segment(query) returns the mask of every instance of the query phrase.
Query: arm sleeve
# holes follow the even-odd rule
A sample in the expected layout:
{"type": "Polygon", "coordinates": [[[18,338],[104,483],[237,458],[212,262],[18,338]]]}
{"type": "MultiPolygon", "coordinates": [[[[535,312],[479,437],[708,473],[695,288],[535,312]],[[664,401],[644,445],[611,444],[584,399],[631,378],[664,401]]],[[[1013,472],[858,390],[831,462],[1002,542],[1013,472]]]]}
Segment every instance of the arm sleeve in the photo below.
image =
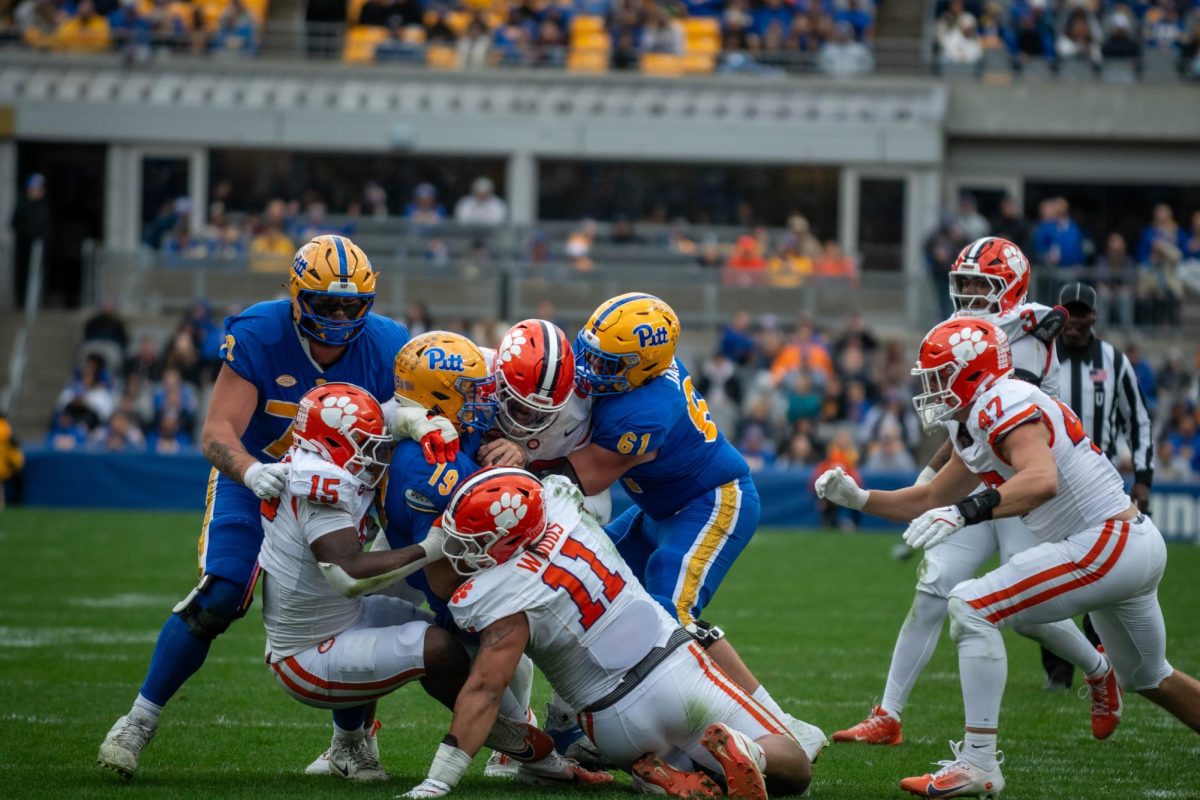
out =
{"type": "Polygon", "coordinates": [[[1116,391],[1119,415],[1126,421],[1136,482],[1151,484],[1153,473],[1153,436],[1151,419],[1136,376],[1127,358],[1121,355],[1120,364],[1116,378],[1116,391]]]}

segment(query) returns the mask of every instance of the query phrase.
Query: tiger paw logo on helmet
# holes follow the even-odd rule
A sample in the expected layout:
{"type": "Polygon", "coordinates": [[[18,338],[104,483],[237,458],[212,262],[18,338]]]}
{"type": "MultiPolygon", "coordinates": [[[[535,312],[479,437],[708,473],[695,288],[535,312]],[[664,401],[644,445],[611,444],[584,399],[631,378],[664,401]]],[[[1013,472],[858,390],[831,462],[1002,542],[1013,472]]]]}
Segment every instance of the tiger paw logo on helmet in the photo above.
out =
{"type": "Polygon", "coordinates": [[[323,407],[320,413],[322,421],[331,427],[344,432],[358,420],[355,415],[359,407],[346,396],[336,397],[331,396],[323,399],[323,407]]]}
{"type": "Polygon", "coordinates": [[[519,330],[512,330],[504,338],[501,343],[499,351],[499,357],[504,362],[508,362],[521,355],[523,347],[527,342],[524,332],[519,330]]]}
{"type": "Polygon", "coordinates": [[[953,333],[948,340],[951,350],[957,359],[965,362],[969,362],[985,351],[988,345],[984,338],[984,331],[980,329],[973,329],[968,327],[953,333]]]}
{"type": "Polygon", "coordinates": [[[506,492],[501,495],[499,500],[494,501],[489,507],[489,511],[498,530],[509,531],[519,523],[526,516],[528,509],[520,495],[506,492]]]}

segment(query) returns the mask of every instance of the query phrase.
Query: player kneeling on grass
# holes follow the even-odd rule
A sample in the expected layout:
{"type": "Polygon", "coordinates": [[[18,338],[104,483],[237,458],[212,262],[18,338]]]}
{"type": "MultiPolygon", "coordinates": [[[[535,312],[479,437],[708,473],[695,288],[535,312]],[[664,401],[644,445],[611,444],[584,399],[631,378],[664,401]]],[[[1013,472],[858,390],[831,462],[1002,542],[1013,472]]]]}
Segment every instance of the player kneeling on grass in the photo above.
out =
{"type": "Polygon", "coordinates": [[[812,778],[808,757],[783,724],[723,674],[701,646],[643,589],[604,532],[582,509],[582,495],[568,480],[555,476],[540,482],[532,474],[515,468],[494,468],[477,473],[461,485],[443,515],[444,552],[460,578],[448,605],[455,621],[463,630],[480,632],[481,644],[469,677],[456,702],[450,731],[439,747],[426,780],[405,796],[414,798],[446,796],[466,772],[496,718],[500,697],[526,651],[559,695],[578,712],[579,721],[605,758],[631,774],[647,792],[694,798],[723,796],[719,786],[699,768],[724,777],[729,797],[766,798],[767,786],[780,793],[803,793],[812,778]]]}
{"type": "Polygon", "coordinates": [[[1093,723],[1097,737],[1109,736],[1122,714],[1121,686],[1140,693],[1200,733],[1200,682],[1172,668],[1165,658],[1166,633],[1156,591],[1166,564],[1166,548],[1159,530],[1130,500],[1118,471],[1088,438],[1074,412],[1033,385],[1009,377],[1013,371],[1008,339],[1000,328],[982,319],[955,319],[937,325],[923,340],[913,374],[922,380],[924,391],[912,400],[927,430],[944,425],[954,449],[950,460],[929,483],[894,491],[864,491],[839,469],[827,471],[816,480],[817,494],[840,504],[899,521],[913,520],[903,536],[910,546],[932,548],[968,525],[1017,514],[1041,542],[1019,553],[988,574],[958,584],[950,593],[951,634],[957,644],[966,720],[964,743],[952,745],[953,757],[938,772],[904,779],[900,788],[923,797],[997,797],[1005,785],[997,749],[998,720],[1007,669],[1001,626],[1055,622],[1089,612],[1111,663],[1102,679],[1107,690],[1093,693],[1093,723]],[[990,488],[970,495],[980,479],[990,488]]]}
{"type": "MultiPolygon", "coordinates": [[[[364,553],[361,545],[373,535],[368,511],[390,460],[392,445],[379,404],[368,392],[346,383],[328,383],[307,392],[300,401],[294,425],[294,444],[286,457],[287,479],[279,498],[262,502],[264,541],[259,559],[263,572],[264,618],[267,634],[267,661],[283,688],[304,704],[333,710],[335,733],[329,756],[330,772],[355,781],[380,781],[388,779],[365,731],[366,714],[373,701],[418,678],[428,693],[451,709],[469,671],[469,656],[449,632],[430,624],[430,616],[406,601],[389,596],[361,596],[400,580],[441,556],[443,533],[435,528],[423,542],[400,549],[364,553]]],[[[524,723],[502,719],[487,731],[489,745],[525,761],[534,773],[561,780],[575,780],[579,769],[554,754],[550,736],[524,723]]]]}

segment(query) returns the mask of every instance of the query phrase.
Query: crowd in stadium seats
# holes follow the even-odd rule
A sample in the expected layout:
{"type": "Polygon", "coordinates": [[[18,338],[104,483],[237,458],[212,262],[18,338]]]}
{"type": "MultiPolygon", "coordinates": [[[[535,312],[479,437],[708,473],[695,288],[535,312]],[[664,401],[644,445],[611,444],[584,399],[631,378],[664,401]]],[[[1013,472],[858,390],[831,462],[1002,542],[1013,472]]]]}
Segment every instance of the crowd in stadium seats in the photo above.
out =
{"type": "Polygon", "coordinates": [[[75,53],[121,52],[131,60],[145,60],[157,51],[166,51],[221,55],[253,55],[258,51],[261,27],[266,11],[266,0],[65,0],[22,0],[10,9],[11,15],[0,28],[8,30],[11,38],[19,38],[32,48],[75,53]]]}
{"type": "Polygon", "coordinates": [[[771,63],[789,64],[808,54],[821,70],[837,74],[862,74],[874,69],[869,44],[874,36],[874,0],[685,0],[671,4],[644,0],[582,0],[554,3],[525,0],[497,4],[487,0],[438,5],[412,0],[367,0],[351,3],[344,58],[348,61],[414,61],[444,68],[474,68],[489,65],[551,66],[586,72],[638,69],[653,74],[671,75],[714,71],[761,72],[771,63]]]}
{"type": "Polygon", "coordinates": [[[941,0],[937,3],[936,39],[940,62],[945,68],[1003,72],[1007,70],[1046,66],[1060,74],[1100,74],[1106,65],[1113,67],[1112,76],[1137,75],[1148,65],[1200,78],[1200,4],[1192,0],[971,0],[941,0]]]}
{"type": "MultiPolygon", "coordinates": [[[[1065,283],[1081,280],[1097,288],[1101,307],[1097,310],[1101,322],[1127,329],[1133,326],[1177,326],[1185,293],[1185,276],[1200,280],[1200,208],[1184,215],[1182,224],[1169,204],[1158,203],[1135,242],[1129,242],[1121,232],[1110,231],[1100,238],[1081,227],[1072,216],[1069,202],[1063,197],[1050,197],[1039,203],[1039,219],[1031,224],[1023,218],[1015,198],[1004,198],[999,215],[990,221],[978,213],[973,196],[964,193],[956,209],[943,214],[939,227],[926,239],[924,250],[933,285],[944,290],[949,268],[963,245],[989,233],[1010,239],[1020,245],[1034,264],[1051,267],[1030,293],[1044,302],[1065,283]]],[[[950,314],[949,297],[940,290],[943,316],[950,314]]]]}

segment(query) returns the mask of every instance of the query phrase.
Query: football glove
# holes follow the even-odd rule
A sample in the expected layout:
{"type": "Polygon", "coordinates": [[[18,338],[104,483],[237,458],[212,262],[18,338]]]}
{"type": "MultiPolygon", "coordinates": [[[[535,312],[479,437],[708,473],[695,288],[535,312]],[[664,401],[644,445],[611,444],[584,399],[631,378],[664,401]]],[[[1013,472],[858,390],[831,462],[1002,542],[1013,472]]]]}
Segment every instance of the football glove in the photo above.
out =
{"type": "Polygon", "coordinates": [[[287,474],[287,466],[277,463],[265,464],[261,462],[256,462],[245,470],[243,477],[243,483],[248,488],[259,498],[265,500],[279,496],[286,482],[287,474]]]}
{"type": "Polygon", "coordinates": [[[433,779],[427,778],[420,784],[402,795],[397,795],[398,798],[434,798],[446,796],[451,792],[451,787],[443,782],[433,779]]]}
{"type": "Polygon", "coordinates": [[[826,471],[818,478],[815,484],[815,489],[818,497],[854,510],[861,510],[865,505],[869,496],[869,492],[860,488],[854,479],[845,473],[841,466],[826,471]]]}
{"type": "Polygon", "coordinates": [[[910,524],[903,535],[904,541],[913,549],[922,548],[929,549],[944,541],[950,536],[965,526],[965,518],[956,506],[945,506],[926,511],[910,524]]]}
{"type": "Polygon", "coordinates": [[[393,413],[388,430],[396,441],[407,439],[419,442],[428,464],[436,464],[452,461],[457,457],[460,443],[459,436],[452,423],[446,418],[439,416],[429,416],[424,409],[406,406],[398,406],[393,413]]]}

